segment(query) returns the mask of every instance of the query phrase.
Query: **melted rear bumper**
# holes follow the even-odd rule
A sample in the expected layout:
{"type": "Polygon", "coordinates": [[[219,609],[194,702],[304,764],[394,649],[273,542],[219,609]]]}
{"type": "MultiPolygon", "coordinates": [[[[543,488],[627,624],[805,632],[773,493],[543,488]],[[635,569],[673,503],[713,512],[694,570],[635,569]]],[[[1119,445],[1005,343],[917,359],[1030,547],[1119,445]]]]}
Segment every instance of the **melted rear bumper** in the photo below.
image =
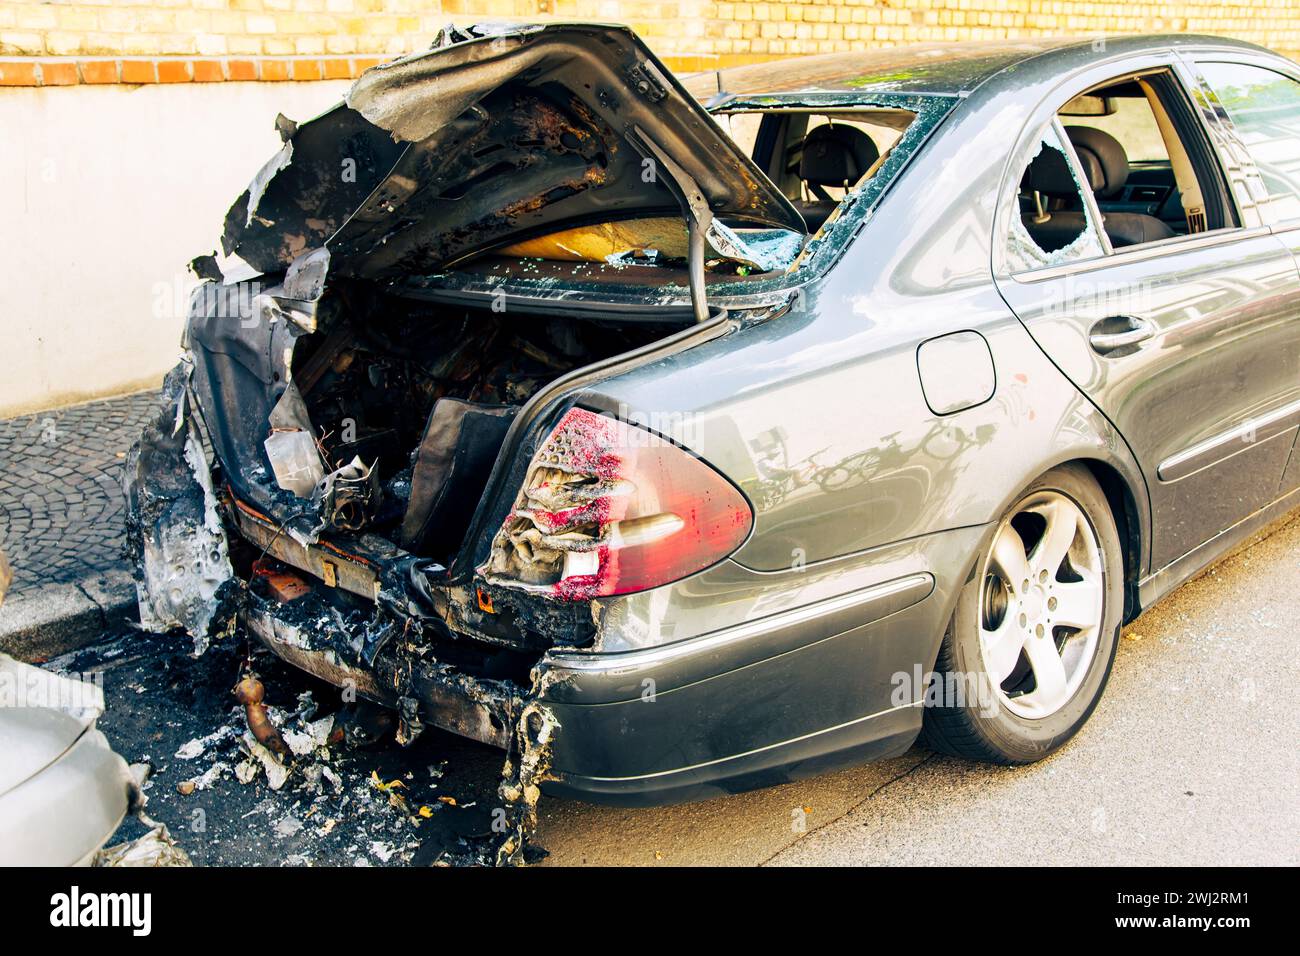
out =
{"type": "Polygon", "coordinates": [[[418,720],[480,742],[506,749],[523,712],[525,689],[507,680],[473,677],[413,647],[382,650],[367,663],[349,635],[334,628],[320,626],[312,617],[329,618],[326,609],[311,604],[311,594],[287,606],[251,595],[241,615],[251,632],[269,649],[286,662],[329,683],[400,711],[404,697],[418,701],[418,720]]]}

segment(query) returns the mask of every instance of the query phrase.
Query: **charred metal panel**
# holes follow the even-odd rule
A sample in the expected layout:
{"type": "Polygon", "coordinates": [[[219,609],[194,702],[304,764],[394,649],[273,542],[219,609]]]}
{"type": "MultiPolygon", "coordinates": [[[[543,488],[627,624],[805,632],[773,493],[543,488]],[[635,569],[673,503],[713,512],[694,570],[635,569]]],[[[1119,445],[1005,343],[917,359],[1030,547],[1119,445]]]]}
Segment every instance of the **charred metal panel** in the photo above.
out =
{"type": "MultiPolygon", "coordinates": [[[[282,320],[271,307],[278,287],[264,288],[256,281],[210,287],[217,291],[205,295],[202,285],[192,298],[186,336],[193,364],[192,390],[225,480],[242,498],[263,512],[290,515],[303,510],[301,500],[276,486],[263,445],[269,433],[271,413],[289,385],[292,347],[303,331],[292,322],[282,320]]],[[[309,530],[316,521],[304,514],[294,526],[309,530]]]]}
{"type": "Polygon", "coordinates": [[[348,93],[346,103],[298,127],[281,125],[286,145],[264,167],[228,213],[222,246],[265,273],[279,272],[308,249],[329,245],[334,275],[393,278],[429,272],[506,242],[589,222],[675,213],[677,204],[665,180],[627,136],[637,126],[696,180],[714,212],[802,232],[804,222],[789,201],[766,179],[629,29],[607,25],[555,25],[445,32],[432,49],[365,72],[348,93]]]}
{"type": "Polygon", "coordinates": [[[196,655],[205,651],[211,632],[221,622],[224,603],[235,586],[223,528],[201,440],[191,415],[188,391],[189,366],[182,364],[169,373],[164,384],[161,407],[125,460],[123,483],[127,501],[126,536],[138,591],[141,622],[148,630],[165,631],[181,627],[193,637],[196,655]]]}
{"type": "Polygon", "coordinates": [[[352,109],[341,104],[295,129],[278,154],[271,158],[227,213],[221,244],[226,255],[235,254],[263,273],[281,272],[298,255],[324,244],[385,177],[406,148],[352,109]]]}

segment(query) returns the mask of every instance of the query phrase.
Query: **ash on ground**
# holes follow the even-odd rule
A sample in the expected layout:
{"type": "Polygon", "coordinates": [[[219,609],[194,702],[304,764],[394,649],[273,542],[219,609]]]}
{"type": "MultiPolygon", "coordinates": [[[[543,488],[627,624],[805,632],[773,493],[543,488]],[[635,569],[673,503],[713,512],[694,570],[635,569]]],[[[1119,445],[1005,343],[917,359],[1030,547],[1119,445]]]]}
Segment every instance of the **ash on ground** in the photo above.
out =
{"type": "MultiPolygon", "coordinates": [[[[52,670],[102,680],[107,708],[98,725],[128,763],[147,762],[155,768],[146,788],[150,816],[165,824],[196,865],[490,865],[504,812],[497,792],[504,753],[429,727],[409,748],[394,741],[395,720],[381,708],[345,700],[344,692],[284,664],[257,644],[236,636],[217,642],[197,659],[187,638],[132,631],[46,663],[52,670]],[[281,762],[252,736],[243,706],[231,691],[250,670],[264,684],[266,709],[290,752],[281,762]]],[[[129,817],[110,844],[143,834],[143,825],[129,817]]],[[[545,854],[535,846],[526,854],[533,860],[545,854]]]]}

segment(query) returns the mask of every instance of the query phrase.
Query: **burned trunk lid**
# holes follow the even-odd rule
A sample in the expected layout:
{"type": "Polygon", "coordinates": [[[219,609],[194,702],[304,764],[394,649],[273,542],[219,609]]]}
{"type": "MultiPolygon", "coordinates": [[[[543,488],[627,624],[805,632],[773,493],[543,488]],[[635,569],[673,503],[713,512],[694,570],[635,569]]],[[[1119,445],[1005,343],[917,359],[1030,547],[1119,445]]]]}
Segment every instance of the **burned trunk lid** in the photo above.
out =
{"type": "Polygon", "coordinates": [[[694,178],[714,215],[799,231],[805,227],[799,214],[630,30],[617,26],[558,24],[445,31],[432,49],[367,71],[351,88],[344,103],[300,127],[281,121],[284,149],[266,165],[227,215],[222,247],[265,273],[283,271],[301,252],[324,245],[331,249],[331,275],[385,280],[430,273],[505,243],[586,223],[678,214],[680,207],[666,172],[653,159],[656,147],[694,178]]]}

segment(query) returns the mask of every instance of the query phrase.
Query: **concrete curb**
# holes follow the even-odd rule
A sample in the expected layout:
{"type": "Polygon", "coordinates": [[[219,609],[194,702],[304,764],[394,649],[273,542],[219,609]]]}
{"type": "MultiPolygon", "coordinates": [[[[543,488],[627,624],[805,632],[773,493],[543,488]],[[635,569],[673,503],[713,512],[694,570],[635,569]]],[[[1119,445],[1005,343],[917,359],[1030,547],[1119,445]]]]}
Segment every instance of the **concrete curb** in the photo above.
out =
{"type": "Polygon", "coordinates": [[[108,629],[138,618],[134,580],[124,569],[114,569],[70,582],[62,582],[8,596],[0,610],[0,651],[28,663],[38,662],[90,645],[101,639],[108,629]]]}

